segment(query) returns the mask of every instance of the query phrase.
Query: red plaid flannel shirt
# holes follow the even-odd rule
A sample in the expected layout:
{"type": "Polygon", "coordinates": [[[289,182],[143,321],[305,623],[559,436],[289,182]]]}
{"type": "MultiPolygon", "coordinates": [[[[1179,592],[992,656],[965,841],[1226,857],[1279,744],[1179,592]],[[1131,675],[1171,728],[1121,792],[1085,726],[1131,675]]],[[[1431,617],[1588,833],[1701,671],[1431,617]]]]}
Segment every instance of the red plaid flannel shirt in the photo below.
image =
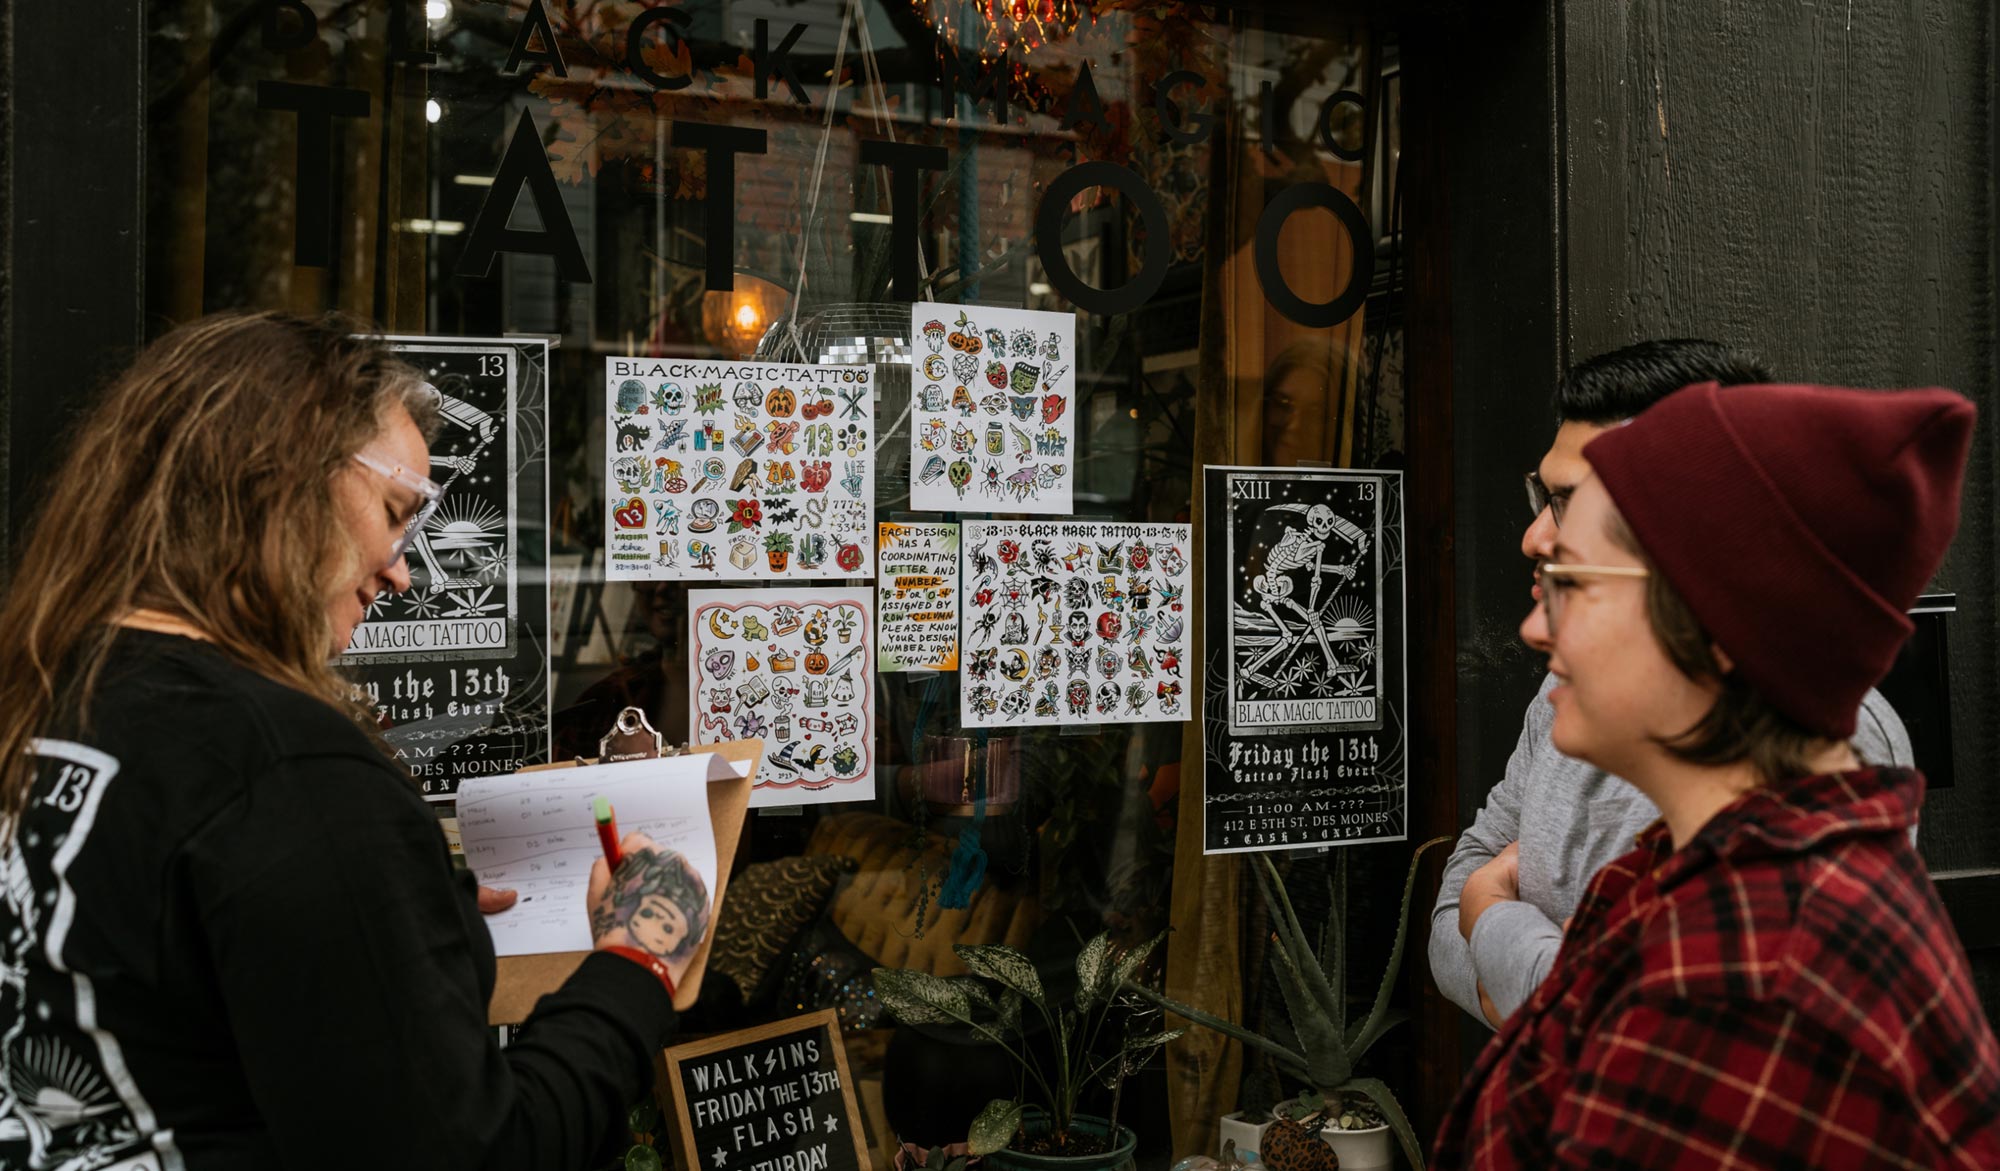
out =
{"type": "Polygon", "coordinates": [[[1675,852],[1662,823],[1639,835],[1638,848],[1598,872],[1580,904],[1550,975],[1482,1053],[1436,1141],[1435,1168],[1549,1168],[2000,1168],[2000,1048],[1973,992],[1964,953],[1907,834],[1922,798],[1922,778],[1907,770],[1880,769],[1817,777],[1747,795],[1720,812],[1681,850],[1675,852]]]}

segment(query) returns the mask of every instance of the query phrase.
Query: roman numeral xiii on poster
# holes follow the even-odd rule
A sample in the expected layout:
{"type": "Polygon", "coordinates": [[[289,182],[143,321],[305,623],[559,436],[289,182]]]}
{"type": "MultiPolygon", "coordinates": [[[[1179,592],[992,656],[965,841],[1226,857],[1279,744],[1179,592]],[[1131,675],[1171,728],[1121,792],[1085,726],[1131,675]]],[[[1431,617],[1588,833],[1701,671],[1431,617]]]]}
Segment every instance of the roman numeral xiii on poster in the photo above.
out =
{"type": "Polygon", "coordinates": [[[1223,853],[1403,839],[1408,834],[1402,484],[1397,471],[1208,467],[1204,469],[1205,540],[1205,853],[1223,853]]]}

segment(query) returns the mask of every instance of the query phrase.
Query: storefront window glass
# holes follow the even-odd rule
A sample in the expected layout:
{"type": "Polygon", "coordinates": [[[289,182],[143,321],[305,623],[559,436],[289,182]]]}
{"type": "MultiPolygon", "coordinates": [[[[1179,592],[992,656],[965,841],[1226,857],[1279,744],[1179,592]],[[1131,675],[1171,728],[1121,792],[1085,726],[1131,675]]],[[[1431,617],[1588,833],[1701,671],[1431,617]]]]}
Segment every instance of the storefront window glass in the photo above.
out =
{"type": "MultiPolygon", "coordinates": [[[[155,332],[208,311],[242,306],[354,312],[404,336],[547,339],[546,416],[516,421],[541,433],[549,500],[516,539],[548,545],[528,562],[552,608],[547,736],[556,759],[592,754],[622,706],[638,705],[673,742],[690,737],[689,583],[606,580],[606,360],[874,362],[874,522],[901,523],[1009,515],[1005,493],[973,484],[963,518],[911,511],[910,432],[911,300],[1076,313],[1073,513],[1090,521],[1190,522],[1202,463],[1400,467],[1402,439],[1395,43],[1341,4],[1213,6],[1034,0],[648,4],[549,0],[316,3],[162,0],[149,13],[148,314],[155,332]]],[[[866,976],[877,965],[962,973],[951,945],[1009,942],[1058,974],[1098,930],[1141,941],[1169,926],[1184,777],[1199,777],[1196,724],[1072,718],[1059,727],[966,728],[955,671],[877,675],[872,799],[758,811],[737,870],[760,864],[772,938],[725,966],[741,995],[720,1026],[830,1005],[842,1011],[875,1147],[887,1151],[914,1090],[883,1075],[889,1030],[866,976]]],[[[1153,1156],[1202,1131],[1168,1132],[1166,1081],[1154,1060],[1121,1108],[1153,1156]]],[[[1158,684],[1193,692],[1189,664],[1150,664],[1158,684]]]]}

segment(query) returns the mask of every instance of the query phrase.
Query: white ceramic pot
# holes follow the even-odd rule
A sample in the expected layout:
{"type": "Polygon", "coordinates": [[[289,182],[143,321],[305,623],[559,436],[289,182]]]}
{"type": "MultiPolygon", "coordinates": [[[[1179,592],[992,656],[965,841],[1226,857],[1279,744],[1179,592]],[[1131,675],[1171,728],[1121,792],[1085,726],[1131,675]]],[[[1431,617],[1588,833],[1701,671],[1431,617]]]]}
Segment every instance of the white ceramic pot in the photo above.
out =
{"type": "MultiPolygon", "coordinates": [[[[1321,1139],[1335,1150],[1341,1171],[1389,1171],[1394,1165],[1394,1140],[1392,1128],[1385,1124],[1364,1130],[1346,1130],[1330,1127],[1319,1131],[1321,1139]]],[[[1280,1103],[1273,1111],[1273,1117],[1290,1117],[1282,1112],[1293,1103],[1289,1102],[1280,1103]]]]}
{"type": "Polygon", "coordinates": [[[1271,1123],[1267,1122],[1258,1123],[1251,1121],[1244,1112],[1236,1112],[1224,1116],[1219,1120],[1217,1157],[1222,1158],[1222,1146],[1233,1140],[1239,1161],[1247,1163],[1257,1160],[1263,1134],[1271,1123]]]}
{"type": "Polygon", "coordinates": [[[1388,1171],[1393,1165],[1393,1132],[1387,1124],[1365,1130],[1349,1131],[1330,1129],[1321,1131],[1321,1138],[1336,1151],[1341,1171],[1388,1171]]]}

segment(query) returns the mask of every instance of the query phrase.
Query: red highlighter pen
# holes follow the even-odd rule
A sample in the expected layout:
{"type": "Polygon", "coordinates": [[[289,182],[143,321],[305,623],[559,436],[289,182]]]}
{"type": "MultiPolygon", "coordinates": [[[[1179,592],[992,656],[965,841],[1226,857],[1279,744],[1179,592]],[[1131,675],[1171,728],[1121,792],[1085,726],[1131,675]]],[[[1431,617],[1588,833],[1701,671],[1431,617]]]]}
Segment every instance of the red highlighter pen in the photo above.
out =
{"type": "Polygon", "coordinates": [[[614,812],[608,800],[600,795],[591,799],[596,828],[607,864],[614,874],[622,860],[614,812]]]}

